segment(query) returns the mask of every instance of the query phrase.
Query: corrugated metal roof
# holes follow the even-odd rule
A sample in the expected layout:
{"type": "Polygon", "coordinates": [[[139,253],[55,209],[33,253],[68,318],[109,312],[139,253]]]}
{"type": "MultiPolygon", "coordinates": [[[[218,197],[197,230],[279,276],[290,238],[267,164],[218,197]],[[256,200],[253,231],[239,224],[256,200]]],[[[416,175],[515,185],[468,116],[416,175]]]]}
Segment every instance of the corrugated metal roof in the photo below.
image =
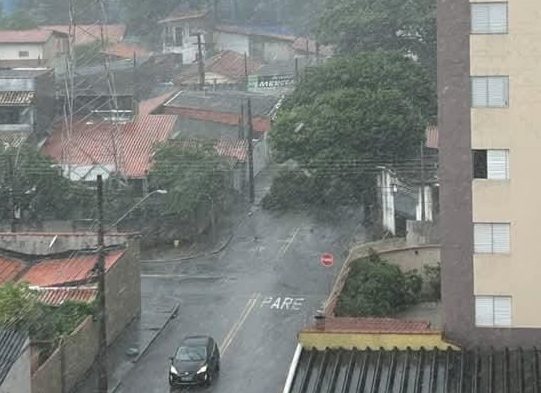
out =
{"type": "Polygon", "coordinates": [[[245,35],[250,36],[256,36],[285,41],[293,43],[296,39],[295,36],[278,32],[279,29],[271,29],[263,28],[259,26],[249,26],[227,25],[218,25],[214,27],[216,31],[233,34],[245,35]]]}
{"type": "Polygon", "coordinates": [[[44,43],[49,40],[53,32],[49,30],[35,29],[28,30],[0,30],[0,43],[6,44],[27,43],[44,43]]]}
{"type": "Polygon", "coordinates": [[[37,300],[43,303],[53,306],[59,306],[67,301],[87,303],[91,303],[96,299],[97,289],[94,287],[31,287],[38,293],[37,300]]]}
{"type": "Polygon", "coordinates": [[[535,349],[525,350],[481,351],[437,350],[365,350],[361,351],[355,350],[329,349],[323,351],[303,349],[295,373],[290,393],[351,393],[355,392],[368,393],[453,393],[466,392],[471,393],[513,393],[517,392],[528,393],[538,392],[540,387],[539,351],[535,349]]]}
{"type": "Polygon", "coordinates": [[[0,106],[27,106],[32,104],[34,99],[35,93],[32,91],[0,91],[0,106]]]}
{"type": "Polygon", "coordinates": [[[177,120],[177,116],[167,115],[140,115],[132,122],[116,125],[106,122],[102,122],[95,124],[90,124],[79,122],[75,123],[69,140],[69,144],[63,145],[63,125],[59,124],[55,129],[42,148],[42,152],[52,159],[63,164],[74,166],[100,165],[104,167],[118,164],[118,170],[129,178],[144,178],[150,167],[153,148],[155,144],[166,140],[173,131],[177,120]]]}
{"type": "Polygon", "coordinates": [[[0,255],[0,285],[7,282],[13,280],[21,272],[25,269],[25,263],[22,261],[14,258],[10,258],[0,255]]]}
{"type": "Polygon", "coordinates": [[[0,386],[1,386],[13,365],[21,355],[25,348],[25,343],[28,337],[16,331],[10,330],[0,330],[0,386]]]}
{"type": "MultiPolygon", "coordinates": [[[[73,285],[83,283],[92,278],[95,265],[98,257],[96,253],[86,254],[76,251],[70,257],[47,259],[43,259],[31,266],[22,276],[19,281],[26,282],[30,285],[35,286],[47,287],[73,285]]],[[[126,250],[115,250],[107,253],[105,260],[106,271],[113,266],[124,254],[126,250]]]]}
{"type": "Polygon", "coordinates": [[[219,113],[228,113],[241,114],[241,103],[245,103],[249,97],[251,99],[252,111],[252,116],[269,116],[273,111],[281,98],[275,96],[257,93],[250,93],[238,91],[216,91],[210,92],[192,91],[186,90],[179,93],[164,105],[167,107],[193,109],[219,113]]]}

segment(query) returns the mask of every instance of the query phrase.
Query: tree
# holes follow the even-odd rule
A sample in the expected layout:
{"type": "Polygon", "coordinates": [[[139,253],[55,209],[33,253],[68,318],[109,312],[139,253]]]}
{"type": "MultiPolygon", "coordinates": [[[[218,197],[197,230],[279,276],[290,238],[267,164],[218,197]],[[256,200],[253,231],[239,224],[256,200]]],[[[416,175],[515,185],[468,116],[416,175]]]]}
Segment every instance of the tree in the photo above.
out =
{"type": "Polygon", "coordinates": [[[26,217],[31,221],[39,221],[44,218],[51,218],[62,219],[75,215],[81,211],[83,206],[87,206],[92,195],[80,185],[72,182],[62,176],[59,170],[52,162],[30,146],[23,145],[19,148],[8,148],[0,151],[0,217],[6,219],[12,217],[14,205],[19,209],[22,217],[26,217]]]}
{"type": "Polygon", "coordinates": [[[368,257],[353,261],[351,269],[337,303],[336,314],[339,316],[366,317],[364,316],[377,317],[391,316],[406,306],[417,302],[421,291],[422,283],[422,278],[414,271],[403,273],[398,266],[382,260],[377,254],[373,253],[368,257]]]}
{"type": "Polygon", "coordinates": [[[161,198],[160,207],[160,213],[166,215],[174,215],[184,219],[189,219],[202,209],[207,209],[211,215],[213,207],[220,206],[227,194],[226,174],[229,169],[225,161],[218,156],[212,145],[202,142],[178,140],[167,142],[158,146],[154,156],[155,161],[149,176],[151,187],[155,189],[164,189],[168,191],[166,195],[161,198]]]}
{"type": "MultiPolygon", "coordinates": [[[[419,148],[427,122],[435,112],[435,101],[431,84],[422,68],[412,60],[396,53],[374,52],[335,59],[311,71],[301,81],[293,94],[286,99],[274,125],[271,141],[278,162],[292,160],[297,163],[310,188],[310,204],[330,205],[366,202],[373,199],[376,167],[384,163],[399,162],[415,155],[419,148]]],[[[274,185],[269,198],[279,193],[274,185]]]]}
{"type": "Polygon", "coordinates": [[[326,2],[321,9],[321,14],[316,32],[319,39],[322,43],[336,45],[339,53],[349,53],[361,51],[384,50],[395,50],[407,54],[414,54],[426,66],[432,76],[435,77],[436,61],[436,2],[432,0],[325,0],[326,2]]]}
{"type": "Polygon", "coordinates": [[[0,20],[0,28],[7,30],[24,30],[37,28],[37,23],[28,12],[23,10],[20,10],[15,12],[15,13],[8,17],[2,17],[0,20]]]}

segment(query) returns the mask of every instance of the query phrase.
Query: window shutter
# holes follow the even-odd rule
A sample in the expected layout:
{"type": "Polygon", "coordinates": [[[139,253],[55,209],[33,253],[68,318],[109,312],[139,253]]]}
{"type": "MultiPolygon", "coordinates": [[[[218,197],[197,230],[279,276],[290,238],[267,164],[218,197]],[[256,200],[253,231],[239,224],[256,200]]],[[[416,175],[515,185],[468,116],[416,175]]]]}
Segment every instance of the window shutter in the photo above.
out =
{"type": "Polygon", "coordinates": [[[487,105],[490,107],[505,107],[508,105],[507,90],[507,77],[487,77],[488,91],[488,100],[487,105]]]}
{"type": "Polygon", "coordinates": [[[506,223],[498,223],[496,224],[492,224],[492,243],[493,253],[510,253],[510,224],[506,223]]]}
{"type": "Polygon", "coordinates": [[[489,9],[488,5],[484,4],[471,4],[471,28],[473,33],[485,33],[489,32],[489,9]]]}
{"type": "Polygon", "coordinates": [[[507,33],[507,3],[497,3],[495,4],[491,4],[487,6],[489,21],[489,33],[507,33]]]}
{"type": "Polygon", "coordinates": [[[488,104],[488,87],[487,89],[488,78],[484,77],[472,77],[472,107],[486,107],[488,104]]]}
{"type": "Polygon", "coordinates": [[[492,253],[492,224],[475,223],[474,226],[474,253],[492,253]]]}
{"type": "Polygon", "coordinates": [[[511,297],[497,296],[499,297],[494,297],[494,326],[510,327],[512,323],[512,306],[511,297]]]}
{"type": "Polygon", "coordinates": [[[494,304],[493,297],[489,296],[475,296],[475,322],[476,326],[493,326],[494,322],[493,315],[494,317],[494,304]]]}
{"type": "Polygon", "coordinates": [[[508,165],[508,150],[487,150],[487,179],[503,180],[509,178],[508,165]]]}

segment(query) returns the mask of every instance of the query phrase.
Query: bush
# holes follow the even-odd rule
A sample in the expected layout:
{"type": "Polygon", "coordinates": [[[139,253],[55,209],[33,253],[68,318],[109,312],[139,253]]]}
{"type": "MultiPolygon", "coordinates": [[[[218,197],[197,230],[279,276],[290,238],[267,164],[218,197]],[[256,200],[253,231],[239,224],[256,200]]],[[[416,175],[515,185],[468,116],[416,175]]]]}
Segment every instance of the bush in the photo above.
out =
{"type": "Polygon", "coordinates": [[[262,203],[263,208],[270,210],[285,210],[294,209],[306,206],[310,196],[311,182],[309,178],[299,171],[289,170],[281,171],[274,180],[269,193],[263,198],[262,203]]]}
{"type": "Polygon", "coordinates": [[[424,265],[423,270],[425,281],[425,291],[424,298],[429,301],[441,301],[441,265],[439,262],[436,266],[424,265]]]}
{"type": "Polygon", "coordinates": [[[352,263],[351,269],[343,290],[339,297],[335,311],[338,316],[366,317],[367,316],[378,317],[391,316],[406,306],[417,302],[422,288],[422,278],[414,271],[403,273],[398,266],[389,263],[383,260],[376,253],[372,252],[368,257],[357,260],[352,263]]]}

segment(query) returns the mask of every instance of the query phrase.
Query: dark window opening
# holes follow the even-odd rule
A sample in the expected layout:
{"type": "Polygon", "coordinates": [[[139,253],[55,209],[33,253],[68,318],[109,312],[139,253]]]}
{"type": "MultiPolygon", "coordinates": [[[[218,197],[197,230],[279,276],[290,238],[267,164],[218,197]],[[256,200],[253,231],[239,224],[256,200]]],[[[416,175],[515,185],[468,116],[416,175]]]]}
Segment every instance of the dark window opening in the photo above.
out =
{"type": "Polygon", "coordinates": [[[487,179],[488,172],[487,169],[487,150],[473,150],[473,178],[480,179],[487,179]]]}
{"type": "Polygon", "coordinates": [[[19,51],[19,57],[21,58],[25,57],[29,57],[29,51],[19,51]]]}
{"type": "Polygon", "coordinates": [[[182,46],[183,44],[183,29],[180,27],[176,27],[174,30],[175,36],[174,38],[175,42],[175,46],[182,46]]]}
{"type": "Polygon", "coordinates": [[[2,107],[4,108],[0,108],[0,124],[17,124],[21,123],[21,110],[18,108],[10,108],[2,107]]]}

